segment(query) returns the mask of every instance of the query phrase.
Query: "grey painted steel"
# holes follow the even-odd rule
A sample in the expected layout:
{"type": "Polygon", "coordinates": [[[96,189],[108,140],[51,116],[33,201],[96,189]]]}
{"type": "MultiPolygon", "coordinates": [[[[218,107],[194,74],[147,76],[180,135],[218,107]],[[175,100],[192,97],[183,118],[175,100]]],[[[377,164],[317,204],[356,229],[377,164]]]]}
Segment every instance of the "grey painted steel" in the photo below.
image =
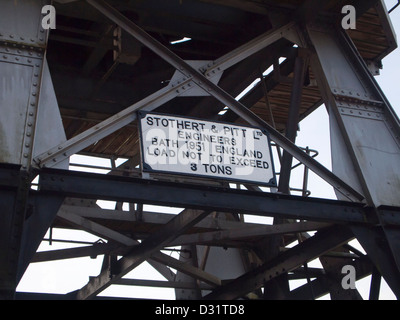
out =
{"type": "MultiPolygon", "coordinates": [[[[317,52],[325,80],[319,76],[320,84],[327,83],[324,92],[330,115],[333,130],[332,135],[334,140],[336,136],[341,135],[351,158],[351,163],[346,163],[339,159],[343,153],[343,147],[337,147],[341,150],[332,150],[334,171],[353,166],[357,174],[358,184],[357,188],[361,187],[368,198],[369,203],[376,206],[385,205],[399,206],[400,202],[397,191],[400,187],[400,135],[400,129],[398,120],[380,93],[375,90],[371,74],[363,66],[359,60],[355,58],[355,51],[349,52],[351,48],[343,38],[339,46],[340,37],[326,31],[309,29],[310,37],[317,52]]],[[[351,181],[340,171],[338,174],[352,185],[354,180],[351,181]]],[[[333,143],[334,147],[338,143],[333,143]]]]}
{"type": "MultiPolygon", "coordinates": [[[[1,162],[21,164],[23,169],[30,168],[35,153],[42,152],[66,140],[49,71],[45,57],[47,44],[48,30],[43,29],[41,25],[42,16],[41,8],[50,1],[24,1],[16,2],[8,1],[2,5],[0,16],[0,75],[2,84],[0,98],[0,104],[3,115],[0,120],[0,147],[2,151],[0,157],[1,162]]],[[[63,162],[58,168],[67,168],[68,164],[63,162]]]]}
{"type": "MultiPolygon", "coordinates": [[[[48,148],[65,140],[61,119],[45,56],[46,51],[48,31],[42,28],[41,24],[42,18],[41,9],[45,5],[50,3],[46,1],[4,1],[0,13],[0,108],[2,115],[0,119],[0,162],[19,165],[13,168],[1,169],[11,173],[11,177],[5,180],[5,184],[13,184],[12,179],[19,183],[18,187],[11,193],[2,190],[2,215],[4,223],[0,224],[2,240],[6,247],[1,249],[2,254],[6,255],[5,261],[0,268],[1,278],[0,289],[6,298],[12,297],[15,288],[56,214],[62,198],[30,197],[30,185],[32,177],[30,171],[34,153],[48,148]]],[[[58,166],[58,168],[67,168],[67,161],[58,166]]]]}
{"type": "MultiPolygon", "coordinates": [[[[324,25],[309,26],[307,36],[300,35],[295,24],[291,23],[260,37],[216,61],[194,67],[176,56],[102,1],[87,0],[173,65],[182,76],[182,80],[159,91],[74,139],[66,141],[45,55],[46,32],[38,27],[41,16],[31,14],[48,1],[11,1],[4,5],[0,21],[0,81],[7,85],[1,90],[0,106],[7,116],[0,118],[0,160],[22,166],[0,166],[0,202],[5,211],[1,217],[0,260],[8,262],[0,267],[0,296],[11,297],[14,289],[65,196],[182,206],[188,208],[169,222],[164,215],[158,222],[162,227],[139,245],[137,241],[78,215],[60,211],[59,218],[74,224],[78,227],[120,243],[119,253],[125,256],[118,263],[106,264],[102,273],[82,288],[74,298],[90,298],[110,284],[129,283],[119,278],[147,258],[151,264],[159,263],[158,269],[169,280],[167,265],[188,276],[181,278],[183,283],[169,283],[184,290],[194,290],[198,298],[200,290],[216,288],[206,298],[232,299],[241,297],[263,286],[267,282],[350,240],[354,233],[398,297],[400,293],[400,251],[399,232],[400,201],[396,196],[400,187],[399,120],[347,37],[331,31],[324,25]],[[269,130],[277,143],[335,187],[339,199],[350,199],[357,202],[333,201],[212,187],[198,186],[76,173],[59,170],[40,170],[31,172],[40,176],[39,191],[30,190],[31,173],[26,171],[34,158],[41,167],[47,166],[66,168],[69,156],[136,119],[135,111],[141,108],[153,109],[175,97],[184,95],[194,87],[226,104],[238,115],[250,123],[269,130]],[[227,68],[283,37],[290,39],[305,47],[310,45],[316,49],[312,65],[330,115],[334,175],[319,164],[224,91],[211,79],[227,68]],[[227,265],[234,264],[227,275],[218,263],[223,248],[195,247],[202,240],[193,235],[177,236],[204,218],[198,225],[209,223],[205,217],[213,210],[333,223],[341,225],[321,228],[326,224],[305,222],[321,230],[314,236],[252,271],[246,272],[236,249],[227,251],[227,265]],[[191,265],[158,252],[162,247],[173,244],[185,244],[192,250],[191,265]],[[223,279],[237,278],[224,286],[223,279]],[[196,285],[197,279],[209,285],[196,285]]],[[[270,228],[242,229],[233,235],[230,229],[205,233],[206,244],[221,245],[217,240],[229,241],[242,237],[268,235],[308,230],[308,227],[289,224],[270,228]]],[[[115,246],[94,247],[88,249],[58,252],[57,257],[92,254],[115,254],[115,246]]],[[[338,278],[333,285],[318,277],[319,292],[326,292],[339,286],[338,278]]],[[[379,274],[374,270],[370,297],[376,297],[379,274]]],[[[366,1],[365,9],[378,2],[377,10],[382,14],[382,2],[366,1]]],[[[308,6],[318,5],[314,10],[319,12],[323,2],[307,1],[308,6]]],[[[43,253],[38,259],[47,259],[43,253]]],[[[299,87],[292,94],[299,94],[299,87]]],[[[310,290],[311,281],[305,289],[310,290]]],[[[134,284],[144,283],[132,280],[134,284]]]]}
{"type": "MultiPolygon", "coordinates": [[[[383,206],[399,206],[400,202],[398,191],[400,187],[400,122],[386,98],[379,88],[364,62],[360,59],[354,46],[343,32],[333,30],[323,23],[308,27],[308,33],[317,54],[312,63],[314,70],[328,109],[331,128],[332,152],[332,161],[333,171],[340,177],[357,190],[365,195],[369,205],[376,208],[383,206]]],[[[376,230],[362,232],[359,228],[355,229],[364,248],[369,253],[396,295],[399,295],[400,254],[398,236],[399,229],[389,227],[382,218],[378,209],[376,213],[385,236],[376,230]],[[369,239],[367,234],[379,236],[385,248],[385,259],[378,258],[377,249],[369,239]],[[385,265],[389,260],[395,266],[394,271],[385,265]]],[[[337,194],[340,200],[342,195],[337,194]]]]}

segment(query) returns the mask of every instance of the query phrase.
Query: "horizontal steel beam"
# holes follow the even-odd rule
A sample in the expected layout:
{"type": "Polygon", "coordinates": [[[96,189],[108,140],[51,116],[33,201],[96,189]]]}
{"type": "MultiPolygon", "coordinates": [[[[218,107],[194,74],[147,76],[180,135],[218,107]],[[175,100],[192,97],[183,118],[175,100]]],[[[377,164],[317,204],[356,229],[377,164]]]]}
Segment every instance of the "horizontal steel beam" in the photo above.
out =
{"type": "MultiPolygon", "coordinates": [[[[119,222],[125,225],[125,226],[129,224],[149,227],[151,229],[156,226],[164,225],[172,219],[175,214],[156,212],[143,211],[140,217],[128,211],[105,209],[93,207],[88,207],[73,205],[62,205],[58,212],[59,214],[68,213],[74,214],[89,219],[100,219],[106,223],[108,221],[119,222]]],[[[242,223],[244,222],[226,220],[216,217],[207,217],[195,225],[195,230],[201,232],[205,230],[207,231],[214,230],[247,229],[264,226],[262,224],[252,223],[242,223]]],[[[55,227],[60,227],[64,228],[65,226],[56,221],[53,225],[55,227]]]]}
{"type": "Polygon", "coordinates": [[[363,204],[350,202],[323,199],[309,198],[270,193],[192,185],[124,177],[120,177],[55,169],[44,169],[39,172],[39,186],[40,192],[49,192],[72,197],[132,202],[206,210],[212,210],[256,215],[341,223],[376,223],[370,219],[369,211],[363,204]]]}
{"type": "Polygon", "coordinates": [[[314,222],[299,222],[297,223],[290,223],[275,225],[263,225],[255,227],[248,227],[244,224],[244,228],[218,231],[204,232],[192,234],[182,235],[173,241],[170,245],[172,246],[194,244],[201,245],[220,246],[229,247],[231,242],[236,242],[239,244],[247,239],[251,239],[275,235],[292,234],[309,231],[313,231],[330,226],[331,224],[314,222]]]}
{"type": "Polygon", "coordinates": [[[134,279],[122,278],[115,283],[119,285],[140,286],[152,287],[163,288],[188,289],[193,289],[210,290],[214,287],[204,284],[199,284],[197,289],[194,284],[195,283],[190,282],[174,281],[166,281],[152,280],[134,279]]]}

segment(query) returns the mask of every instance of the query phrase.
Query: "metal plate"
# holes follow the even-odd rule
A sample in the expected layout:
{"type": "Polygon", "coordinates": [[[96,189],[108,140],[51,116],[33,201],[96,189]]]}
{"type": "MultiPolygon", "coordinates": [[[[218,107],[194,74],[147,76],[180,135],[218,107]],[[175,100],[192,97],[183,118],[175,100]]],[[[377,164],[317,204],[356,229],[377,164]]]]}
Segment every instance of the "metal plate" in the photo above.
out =
{"type": "Polygon", "coordinates": [[[276,180],[271,152],[270,141],[267,133],[255,128],[217,122],[213,122],[189,118],[185,118],[160,114],[139,112],[142,153],[143,167],[144,171],[152,171],[190,175],[196,176],[249,182],[276,187],[276,180]]]}

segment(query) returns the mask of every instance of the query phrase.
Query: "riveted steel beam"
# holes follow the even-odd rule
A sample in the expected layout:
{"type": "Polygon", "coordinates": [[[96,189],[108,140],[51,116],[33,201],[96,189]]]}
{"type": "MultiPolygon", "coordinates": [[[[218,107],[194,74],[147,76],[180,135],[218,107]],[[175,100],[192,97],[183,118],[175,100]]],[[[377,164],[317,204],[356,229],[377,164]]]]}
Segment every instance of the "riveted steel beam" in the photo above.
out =
{"type": "Polygon", "coordinates": [[[278,216],[284,218],[290,218],[329,222],[350,223],[375,223],[370,220],[368,210],[363,204],[350,202],[332,200],[308,198],[278,194],[192,185],[124,177],[106,176],[102,175],[53,169],[43,169],[40,173],[40,191],[81,198],[87,198],[133,202],[207,210],[213,210],[227,212],[237,212],[265,216],[278,216]]]}

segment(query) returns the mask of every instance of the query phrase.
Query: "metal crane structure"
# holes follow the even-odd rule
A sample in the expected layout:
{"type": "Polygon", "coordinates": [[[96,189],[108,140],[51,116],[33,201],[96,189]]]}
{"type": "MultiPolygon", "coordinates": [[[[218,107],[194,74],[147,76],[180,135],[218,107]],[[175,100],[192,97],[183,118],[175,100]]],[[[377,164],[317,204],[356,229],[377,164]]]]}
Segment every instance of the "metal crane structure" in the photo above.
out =
{"type": "Polygon", "coordinates": [[[167,0],[57,0],[22,0],[0,2],[0,297],[4,299],[97,299],[100,292],[113,285],[138,285],[175,288],[176,299],[314,299],[329,293],[332,299],[361,299],[358,289],[343,287],[343,266],[353,266],[357,280],[371,274],[370,299],[377,299],[382,276],[396,296],[400,297],[400,121],[374,78],[379,72],[382,59],[396,49],[397,43],[385,3],[378,0],[167,0]],[[142,153],[138,127],[139,111],[254,127],[268,133],[276,156],[277,184],[266,187],[251,181],[234,181],[143,170],[142,153]],[[82,287],[64,295],[16,292],[16,287],[30,263],[90,256],[104,256],[101,270],[82,287]],[[310,149],[295,145],[298,123],[319,107],[326,108],[329,116],[332,171],[321,164],[310,149]],[[102,238],[99,242],[61,250],[37,251],[47,232],[55,228],[82,230],[102,238]],[[121,166],[113,165],[106,174],[69,170],[69,158],[77,154],[114,159],[128,159],[121,166]],[[334,189],[337,199],[313,198],[307,190],[307,175],[311,170],[334,189]],[[146,261],[166,279],[135,281],[124,276],[146,261]],[[304,188],[297,195],[290,183],[292,168],[304,166],[304,188]],[[343,28],[344,6],[354,7],[356,28],[343,28]],[[182,208],[177,215],[145,211],[143,205],[182,208]],[[43,23],[49,12],[42,10],[47,5],[55,10],[55,29],[43,23]],[[248,215],[271,217],[271,224],[245,222],[248,215]],[[115,210],[101,209],[96,200],[116,201],[115,210]],[[306,279],[305,284],[291,291],[289,284],[292,279],[306,279]],[[170,247],[185,253],[176,258],[164,253],[170,247]],[[307,262],[318,258],[323,268],[310,268],[307,262]],[[356,238],[366,252],[361,252],[348,243],[356,238]]]}

